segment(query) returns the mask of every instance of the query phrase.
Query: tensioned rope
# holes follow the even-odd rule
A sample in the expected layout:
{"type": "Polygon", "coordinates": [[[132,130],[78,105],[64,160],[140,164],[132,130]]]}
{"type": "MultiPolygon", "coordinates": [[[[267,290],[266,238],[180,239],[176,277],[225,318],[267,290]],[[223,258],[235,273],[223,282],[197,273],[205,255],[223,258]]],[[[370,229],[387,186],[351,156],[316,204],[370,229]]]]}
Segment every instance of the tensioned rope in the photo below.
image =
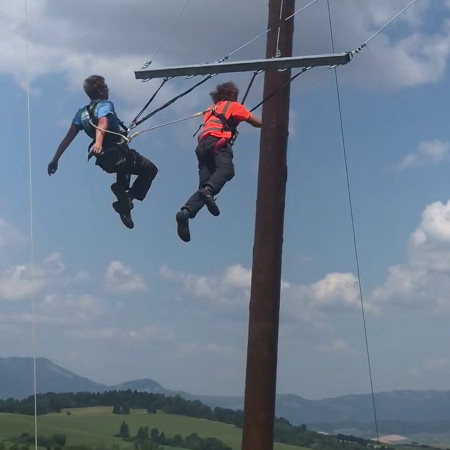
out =
{"type": "MultiPolygon", "coordinates": [[[[275,28],[279,29],[281,25],[280,23],[277,27],[271,28],[266,30],[260,34],[251,39],[245,43],[216,62],[219,63],[223,62],[227,60],[232,56],[267,34],[275,28]]],[[[289,20],[302,11],[306,9],[313,4],[319,0],[312,0],[307,4],[297,10],[292,14],[284,19],[283,21],[289,20]]]]}
{"type": "MultiPolygon", "coordinates": [[[[376,406],[373,383],[373,378],[371,364],[370,350],[369,345],[362,287],[358,248],[356,234],[352,200],[350,180],[349,174],[345,136],[343,121],[339,83],[337,69],[334,67],[334,71],[340,129],[344,163],[345,167],[346,181],[349,205],[354,250],[360,300],[364,333],[365,344],[370,384],[372,404],[377,441],[379,441],[379,433],[376,406]]],[[[368,42],[372,39],[388,26],[418,0],[413,0],[382,27],[374,33],[360,46],[356,50],[351,53],[357,53],[366,46],[368,42]]],[[[331,15],[330,1],[327,0],[328,13],[332,51],[335,52],[334,38],[331,15]]]]}
{"type": "MultiPolygon", "coordinates": [[[[132,124],[128,127],[128,131],[139,125],[154,115],[158,112],[164,109],[172,104],[180,98],[186,95],[192,91],[197,87],[204,83],[214,76],[212,73],[194,85],[190,88],[168,101],[161,106],[152,111],[145,116],[139,120],[133,119],[132,124]]],[[[139,115],[143,113],[144,110],[142,110],[139,115]]]]}
{"type": "Polygon", "coordinates": [[[243,96],[241,101],[239,102],[242,104],[244,104],[246,100],[252,86],[257,75],[263,71],[260,70],[255,70],[250,81],[243,96]]]}
{"type": "MultiPolygon", "coordinates": [[[[149,67],[153,61],[172,32],[181,17],[186,9],[191,0],[186,0],[186,2],[178,14],[175,20],[172,25],[166,33],[166,34],[161,41],[159,45],[151,58],[149,59],[143,64],[142,69],[145,69],[149,67]]],[[[149,81],[147,80],[142,80],[145,81],[149,81]]]]}
{"type": "MultiPolygon", "coordinates": [[[[370,351],[368,339],[367,328],[361,280],[359,257],[353,209],[349,172],[347,158],[347,153],[343,121],[339,83],[337,72],[337,68],[334,68],[334,74],[336,90],[338,111],[340,127],[341,139],[346,178],[346,182],[349,206],[354,251],[358,285],[361,309],[366,351],[371,393],[372,404],[373,410],[377,441],[379,441],[378,423],[376,409],[371,362],[370,351]]],[[[332,51],[334,52],[335,47],[330,4],[329,0],[327,0],[328,13],[332,51]]]]}
{"type": "MultiPolygon", "coordinates": [[[[151,98],[132,121],[127,131],[129,131],[151,117],[158,112],[164,109],[174,102],[217,74],[210,74],[205,78],[194,86],[163,105],[145,116],[139,120],[138,119],[149,105],[154,99],[156,95],[163,86],[170,78],[164,78],[161,84],[151,98]]],[[[268,33],[274,29],[275,27],[266,30],[262,33],[247,42],[215,62],[219,64],[228,60],[232,56],[268,33]]],[[[318,0],[313,0],[297,10],[291,15],[283,20],[286,21],[293,18],[297,14],[304,10],[316,2],[318,0]]],[[[280,23],[276,28],[279,30],[281,25],[280,23]]],[[[182,11],[184,11],[184,7],[182,11]]]]}
{"type": "MultiPolygon", "coordinates": [[[[136,132],[129,136],[122,133],[116,132],[109,130],[102,130],[90,120],[89,121],[92,126],[96,129],[98,129],[106,133],[120,136],[124,142],[129,143],[136,137],[143,133],[147,132],[173,124],[204,115],[207,111],[206,109],[205,111],[197,112],[191,115],[161,124],[136,132]]],[[[292,76],[289,80],[267,96],[255,106],[248,111],[252,112],[254,111],[266,101],[271,98],[287,86],[294,80],[312,67],[304,67],[296,74],[292,76]]],[[[241,102],[242,104],[244,103],[254,79],[261,71],[255,71],[248,87],[241,102]]],[[[152,112],[151,115],[167,106],[164,105],[156,111],[152,112]]],[[[177,96],[169,102],[172,103],[180,96],[177,96]]],[[[209,78],[205,78],[200,83],[206,82],[209,78]]],[[[197,85],[196,85],[190,89],[190,91],[194,89],[197,85]]],[[[202,125],[201,124],[194,137],[200,129],[202,125]]],[[[186,92],[179,95],[186,95],[186,92]]],[[[130,131],[131,127],[127,130],[130,131]]]]}
{"type": "MultiPolygon", "coordinates": [[[[208,111],[201,111],[180,119],[170,121],[135,133],[128,137],[122,136],[123,140],[128,143],[137,136],[145,132],[152,131],[159,128],[197,117],[205,114],[208,111]]],[[[267,96],[249,111],[252,112],[277,93],[288,85],[296,78],[312,67],[304,67],[297,74],[291,77],[289,81],[282,85],[278,89],[267,96]]],[[[148,104],[147,104],[140,113],[133,121],[129,128],[129,130],[138,125],[148,118],[167,106],[169,105],[166,104],[149,114],[139,121],[136,120],[142,113],[148,104]]],[[[242,99],[240,103],[244,104],[255,79],[258,74],[262,72],[262,70],[255,70],[242,99]]],[[[210,75],[206,77],[199,83],[187,91],[181,94],[168,102],[170,104],[176,101],[181,96],[185,95],[199,85],[211,78],[214,75],[210,75]]],[[[278,26],[278,32],[276,50],[276,57],[280,56],[279,44],[280,30],[280,26],[278,26]]],[[[282,12],[284,0],[282,0],[279,19],[281,22],[282,16],[282,12]]],[[[149,102],[153,99],[158,91],[169,78],[165,78],[162,85],[158,89],[156,93],[152,97],[149,102]]],[[[98,128],[91,120],[90,122],[92,126],[98,129],[98,128]]],[[[197,131],[194,135],[195,136],[202,126],[201,124],[197,131]]],[[[295,13],[288,17],[292,18],[295,14],[295,13]]],[[[310,2],[308,6],[315,1],[310,2]]],[[[118,135],[120,133],[112,133],[118,135]]]]}
{"type": "Polygon", "coordinates": [[[30,262],[32,309],[32,341],[33,363],[33,382],[34,404],[34,433],[35,449],[38,450],[37,408],[37,387],[36,364],[36,339],[35,316],[35,291],[34,236],[33,213],[32,169],[31,146],[31,123],[30,100],[30,73],[29,50],[29,38],[28,1],[25,0],[25,42],[26,64],[26,78],[27,100],[27,127],[29,171],[30,227],[30,262]]]}
{"type": "MultiPolygon", "coordinates": [[[[133,120],[127,129],[127,133],[140,124],[157,113],[172,104],[180,98],[188,94],[197,87],[217,74],[209,74],[199,82],[190,88],[183,92],[148,114],[138,121],[138,119],[162,87],[170,78],[165,78],[160,86],[147,103],[133,120]]],[[[374,33],[362,44],[356,49],[348,53],[353,55],[357,53],[367,45],[367,43],[383,30],[418,0],[413,0],[390,20],[374,33]]],[[[197,117],[205,112],[200,112],[183,118],[158,125],[135,133],[128,138],[120,134],[124,139],[125,142],[129,142],[142,133],[156,129],[192,118],[197,117]]],[[[273,96],[300,75],[313,67],[303,67],[297,74],[291,77],[289,81],[268,96],[250,110],[252,112],[260,106],[267,100],[273,96]]],[[[217,63],[223,62],[236,52],[242,49],[273,29],[269,29],[264,32],[224,57],[217,61],[217,63]]],[[[254,72],[252,77],[241,102],[244,103],[256,76],[263,71],[259,70],[254,72]]],[[[303,10],[315,3],[318,0],[313,0],[284,19],[284,21],[290,19],[303,10]]],[[[114,134],[119,134],[107,130],[106,132],[114,134]]],[[[97,127],[91,122],[92,126],[97,127]]],[[[335,68],[335,65],[330,68],[335,68]]]]}
{"type": "Polygon", "coordinates": [[[374,33],[362,44],[350,53],[353,55],[359,53],[363,48],[367,46],[368,42],[371,40],[381,32],[394,21],[402,14],[408,9],[415,4],[418,0],[413,0],[407,5],[398,13],[384,25],[374,33]]]}
{"type": "MultiPolygon", "coordinates": [[[[165,78],[155,93],[140,112],[137,117],[133,120],[128,128],[129,131],[151,117],[158,112],[164,109],[212,77],[217,74],[210,74],[204,79],[192,87],[185,91],[139,120],[136,119],[141,116],[144,111],[154,99],[156,95],[162,87],[170,78],[165,78]]],[[[354,55],[360,52],[368,43],[372,39],[404,12],[411,6],[419,0],[413,0],[397,14],[371,36],[362,44],[354,50],[349,52],[349,54],[354,55]]],[[[235,50],[220,59],[215,62],[217,63],[221,63],[227,60],[236,53],[271,31],[275,28],[270,28],[247,42],[235,50]]],[[[297,10],[292,14],[284,19],[284,21],[290,20],[297,14],[304,10],[316,2],[318,0],[313,0],[297,10]]],[[[280,28],[281,22],[276,28],[280,28]]],[[[253,77],[251,82],[252,84],[254,79],[253,77]]]]}
{"type": "Polygon", "coordinates": [[[188,120],[189,119],[201,116],[206,113],[206,111],[202,111],[193,114],[189,116],[174,120],[161,124],[136,132],[129,136],[127,136],[121,133],[108,130],[104,130],[100,129],[97,125],[96,126],[90,118],[89,123],[96,129],[98,129],[106,133],[115,135],[120,136],[125,143],[130,143],[134,138],[143,133],[167,126],[173,124],[188,120]]]}
{"type": "MultiPolygon", "coordinates": [[[[186,2],[178,14],[175,20],[172,25],[166,33],[153,55],[150,59],[149,59],[143,64],[142,69],[145,69],[150,66],[154,59],[157,55],[168,38],[173,30],[186,9],[191,0],[187,0],[186,2]]],[[[158,93],[164,85],[170,78],[166,76],[163,80],[160,85],[148,101],[141,110],[132,121],[129,126],[127,132],[136,126],[137,126],[137,122],[140,117],[154,99],[158,93]]],[[[149,81],[149,79],[144,79],[143,82],[149,81]]]]}
{"type": "MultiPolygon", "coordinates": [[[[116,135],[121,137],[124,142],[129,143],[136,137],[143,133],[147,132],[173,124],[181,122],[186,120],[204,115],[207,111],[208,110],[197,112],[191,115],[178,119],[174,120],[161,124],[136,132],[129,136],[123,134],[118,132],[114,132],[110,130],[100,130],[106,133],[116,135]]],[[[274,91],[265,97],[265,98],[252,108],[248,111],[252,112],[262,105],[266,101],[271,98],[287,86],[294,80],[312,67],[303,67],[298,73],[294,75],[285,83],[279,87],[274,91]]],[[[96,129],[101,129],[96,125],[94,124],[92,120],[89,120],[90,124],[96,129]]],[[[243,104],[248,93],[248,89],[241,102],[243,104]]],[[[254,77],[260,72],[256,71],[251,82],[253,82],[254,77]]],[[[202,80],[203,83],[206,80],[202,80]]],[[[201,125],[198,130],[200,130],[201,125]]]]}

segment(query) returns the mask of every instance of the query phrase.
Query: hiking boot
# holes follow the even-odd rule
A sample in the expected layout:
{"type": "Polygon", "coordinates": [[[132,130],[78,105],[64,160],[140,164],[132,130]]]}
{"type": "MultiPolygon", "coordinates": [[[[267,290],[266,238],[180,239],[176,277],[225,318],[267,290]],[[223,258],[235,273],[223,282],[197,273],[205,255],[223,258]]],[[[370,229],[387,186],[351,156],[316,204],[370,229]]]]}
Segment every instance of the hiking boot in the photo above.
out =
{"type": "Polygon", "coordinates": [[[220,213],[220,211],[211,192],[208,188],[200,188],[198,192],[201,197],[204,201],[207,207],[209,212],[214,216],[218,216],[220,213]]]}
{"type": "Polygon", "coordinates": [[[189,242],[190,240],[189,221],[189,212],[185,209],[183,209],[176,214],[177,228],[177,232],[181,240],[185,242],[189,242]]]}
{"type": "Polygon", "coordinates": [[[132,229],[134,228],[134,223],[131,217],[130,211],[123,211],[119,202],[120,201],[116,201],[112,205],[114,209],[119,215],[122,222],[127,228],[132,229]]]}
{"type": "MultiPolygon", "coordinates": [[[[124,187],[117,183],[113,183],[111,186],[112,191],[117,198],[119,202],[114,202],[119,204],[119,209],[124,213],[131,211],[134,207],[132,200],[127,192],[124,187]]],[[[118,212],[120,211],[115,210],[118,212]]]]}

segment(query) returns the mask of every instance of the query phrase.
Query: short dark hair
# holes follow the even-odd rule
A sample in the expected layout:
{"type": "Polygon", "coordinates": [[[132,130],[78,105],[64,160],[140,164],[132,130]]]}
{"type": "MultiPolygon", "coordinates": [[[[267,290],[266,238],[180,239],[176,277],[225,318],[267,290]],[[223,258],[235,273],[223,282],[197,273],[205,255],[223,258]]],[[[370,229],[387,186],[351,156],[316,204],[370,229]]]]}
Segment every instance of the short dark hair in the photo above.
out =
{"type": "Polygon", "coordinates": [[[220,101],[237,101],[239,93],[239,90],[234,82],[230,81],[216,86],[216,90],[211,92],[210,95],[215,105],[220,101]]]}
{"type": "Polygon", "coordinates": [[[92,75],[84,80],[83,87],[85,92],[91,100],[98,99],[99,97],[99,92],[105,85],[105,77],[98,75],[92,75]]]}

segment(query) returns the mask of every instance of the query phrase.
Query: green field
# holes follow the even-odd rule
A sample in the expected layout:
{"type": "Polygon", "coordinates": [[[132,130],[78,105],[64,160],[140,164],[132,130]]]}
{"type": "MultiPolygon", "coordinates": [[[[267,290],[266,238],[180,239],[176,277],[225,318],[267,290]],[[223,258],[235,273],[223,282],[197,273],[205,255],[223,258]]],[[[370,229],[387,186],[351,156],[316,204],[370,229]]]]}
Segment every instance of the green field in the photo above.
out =
{"type": "MultiPolygon", "coordinates": [[[[83,443],[94,446],[104,444],[111,445],[115,444],[125,449],[133,446],[132,442],[126,442],[112,435],[118,433],[123,420],[129,425],[130,435],[135,435],[140,427],[156,428],[168,437],[178,434],[184,437],[195,432],[202,438],[215,437],[236,450],[241,450],[241,434],[242,430],[232,425],[212,421],[162,413],[150,414],[143,410],[131,410],[131,415],[120,415],[112,414],[112,407],[92,407],[84,408],[70,409],[70,416],[64,412],[37,416],[38,436],[46,436],[59,433],[67,436],[67,445],[83,443]]],[[[34,417],[16,414],[0,413],[0,439],[17,436],[24,432],[34,434],[34,417]]],[[[307,450],[301,447],[277,443],[273,446],[275,450],[307,450]]],[[[171,448],[167,446],[163,447],[167,450],[171,448]]]]}

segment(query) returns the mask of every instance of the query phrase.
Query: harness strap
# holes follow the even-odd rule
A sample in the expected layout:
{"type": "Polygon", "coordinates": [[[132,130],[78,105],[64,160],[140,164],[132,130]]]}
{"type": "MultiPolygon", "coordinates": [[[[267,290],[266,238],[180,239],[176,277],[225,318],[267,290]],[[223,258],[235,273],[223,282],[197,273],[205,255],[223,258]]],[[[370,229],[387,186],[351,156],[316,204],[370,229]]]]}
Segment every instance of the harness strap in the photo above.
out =
{"type": "MultiPolygon", "coordinates": [[[[96,100],[88,105],[86,108],[87,113],[88,113],[91,125],[97,126],[98,122],[98,118],[94,114],[95,109],[100,100],[96,100]]],[[[113,134],[118,134],[122,135],[126,137],[128,133],[128,130],[124,123],[118,118],[117,114],[114,114],[119,124],[122,128],[123,132],[113,134]]],[[[94,152],[90,150],[95,142],[94,138],[89,145],[87,151],[88,149],[88,161],[94,156],[94,152]]],[[[109,132],[106,129],[105,132],[109,132]]]]}
{"type": "MultiPolygon", "coordinates": [[[[215,105],[210,111],[210,117],[214,116],[213,118],[209,118],[207,124],[208,122],[208,127],[207,131],[217,131],[221,132],[223,131],[227,131],[231,133],[231,137],[230,142],[233,143],[236,138],[238,133],[236,126],[232,124],[231,120],[226,118],[226,114],[231,104],[231,101],[227,101],[222,110],[223,111],[217,114],[215,105]],[[213,127],[209,126],[211,123],[213,127]]],[[[202,124],[194,135],[195,136],[203,126],[205,128],[206,123],[202,124]]],[[[200,140],[204,133],[202,133],[199,138],[200,140]]]]}
{"type": "Polygon", "coordinates": [[[228,144],[231,141],[227,138],[223,138],[225,137],[218,139],[214,147],[214,154],[217,154],[221,148],[228,144]]]}

